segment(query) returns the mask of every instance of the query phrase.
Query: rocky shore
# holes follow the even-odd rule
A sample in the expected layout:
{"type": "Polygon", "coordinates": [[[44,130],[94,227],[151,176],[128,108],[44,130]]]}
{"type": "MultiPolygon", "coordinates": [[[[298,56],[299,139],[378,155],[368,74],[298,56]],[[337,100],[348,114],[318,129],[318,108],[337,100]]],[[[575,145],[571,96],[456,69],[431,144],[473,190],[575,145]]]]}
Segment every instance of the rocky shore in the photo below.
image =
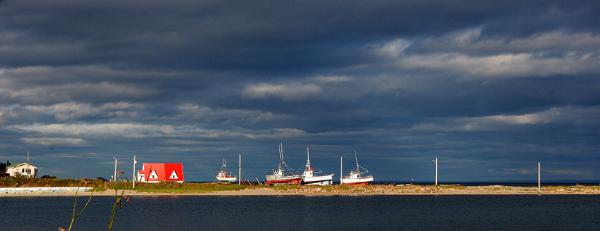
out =
{"type": "MultiPolygon", "coordinates": [[[[537,187],[526,187],[497,185],[481,186],[447,185],[434,186],[430,185],[420,185],[405,184],[401,185],[378,185],[356,186],[275,186],[271,187],[263,186],[249,186],[241,188],[237,190],[222,190],[204,191],[182,190],[175,191],[163,190],[143,190],[145,191],[126,189],[124,195],[139,196],[282,196],[289,195],[312,196],[342,196],[395,195],[399,196],[406,195],[524,195],[528,194],[535,195],[541,194],[550,195],[567,195],[571,194],[576,195],[600,195],[600,185],[594,186],[543,186],[539,192],[537,187]]],[[[0,197],[23,196],[87,196],[91,195],[100,196],[115,196],[115,189],[107,189],[109,190],[80,192],[59,190],[47,191],[5,190],[10,192],[0,193],[0,197]]]]}

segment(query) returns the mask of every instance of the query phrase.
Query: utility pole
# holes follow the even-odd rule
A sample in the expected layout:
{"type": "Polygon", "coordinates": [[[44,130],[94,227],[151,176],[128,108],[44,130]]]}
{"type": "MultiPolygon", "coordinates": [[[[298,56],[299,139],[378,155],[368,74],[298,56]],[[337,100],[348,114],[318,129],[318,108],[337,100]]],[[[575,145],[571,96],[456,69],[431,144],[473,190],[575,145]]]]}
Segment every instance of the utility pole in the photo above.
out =
{"type": "Polygon", "coordinates": [[[539,192],[541,193],[541,164],[538,160],[537,166],[538,164],[537,168],[538,167],[537,175],[538,191],[539,192]]]}
{"type": "Polygon", "coordinates": [[[242,155],[243,154],[239,153],[238,158],[238,185],[241,185],[242,179],[242,155]]]}
{"type": "Polygon", "coordinates": [[[116,182],[117,180],[117,167],[118,161],[116,157],[112,157],[114,158],[114,170],[113,181],[116,182]]]}
{"type": "Polygon", "coordinates": [[[438,186],[438,157],[436,156],[434,161],[435,163],[435,185],[438,186]]]}
{"type": "Polygon", "coordinates": [[[135,175],[136,171],[136,163],[137,165],[136,155],[134,155],[133,158],[133,162],[132,179],[132,188],[135,188],[136,174],[135,175]]]}
{"type": "Polygon", "coordinates": [[[343,156],[340,156],[340,185],[344,184],[343,183],[343,156]]]}

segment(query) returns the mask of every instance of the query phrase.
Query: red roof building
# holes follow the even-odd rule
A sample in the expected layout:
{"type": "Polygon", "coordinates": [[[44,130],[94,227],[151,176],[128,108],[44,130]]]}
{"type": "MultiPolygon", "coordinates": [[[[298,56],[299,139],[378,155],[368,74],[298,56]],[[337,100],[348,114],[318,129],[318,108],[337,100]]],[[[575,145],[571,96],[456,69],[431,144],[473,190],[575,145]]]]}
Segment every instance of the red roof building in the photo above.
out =
{"type": "Polygon", "coordinates": [[[177,182],[182,183],[184,182],[183,165],[182,163],[143,163],[143,169],[138,171],[137,181],[142,182],[157,183],[160,182],[177,182]]]}

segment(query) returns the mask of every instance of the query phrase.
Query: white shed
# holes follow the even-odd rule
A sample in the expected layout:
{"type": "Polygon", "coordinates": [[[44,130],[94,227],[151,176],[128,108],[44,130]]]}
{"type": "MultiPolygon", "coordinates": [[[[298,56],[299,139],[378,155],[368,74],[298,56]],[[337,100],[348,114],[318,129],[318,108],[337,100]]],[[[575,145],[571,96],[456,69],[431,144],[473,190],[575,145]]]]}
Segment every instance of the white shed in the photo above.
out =
{"type": "Polygon", "coordinates": [[[27,163],[20,163],[22,164],[12,165],[7,167],[6,173],[10,175],[12,177],[19,175],[29,177],[36,177],[38,173],[38,171],[37,167],[31,164],[27,163]]]}

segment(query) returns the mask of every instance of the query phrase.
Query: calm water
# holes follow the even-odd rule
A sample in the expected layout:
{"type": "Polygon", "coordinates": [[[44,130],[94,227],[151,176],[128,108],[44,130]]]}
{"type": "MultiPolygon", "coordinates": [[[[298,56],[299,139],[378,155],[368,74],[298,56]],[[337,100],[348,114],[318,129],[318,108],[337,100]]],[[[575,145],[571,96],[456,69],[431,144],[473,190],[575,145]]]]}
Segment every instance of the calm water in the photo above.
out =
{"type": "MultiPolygon", "coordinates": [[[[114,230],[264,230],[600,230],[600,196],[374,196],[352,197],[348,196],[332,197],[295,197],[285,196],[279,197],[265,196],[263,197],[133,197],[129,204],[119,211],[114,230]]],[[[54,197],[56,198],[0,198],[0,230],[55,230],[58,225],[67,226],[71,214],[72,198],[54,197]]],[[[75,230],[105,230],[113,198],[100,197],[94,199],[88,209],[79,220],[75,230]]],[[[82,204],[84,198],[79,198],[82,204]]]]}

